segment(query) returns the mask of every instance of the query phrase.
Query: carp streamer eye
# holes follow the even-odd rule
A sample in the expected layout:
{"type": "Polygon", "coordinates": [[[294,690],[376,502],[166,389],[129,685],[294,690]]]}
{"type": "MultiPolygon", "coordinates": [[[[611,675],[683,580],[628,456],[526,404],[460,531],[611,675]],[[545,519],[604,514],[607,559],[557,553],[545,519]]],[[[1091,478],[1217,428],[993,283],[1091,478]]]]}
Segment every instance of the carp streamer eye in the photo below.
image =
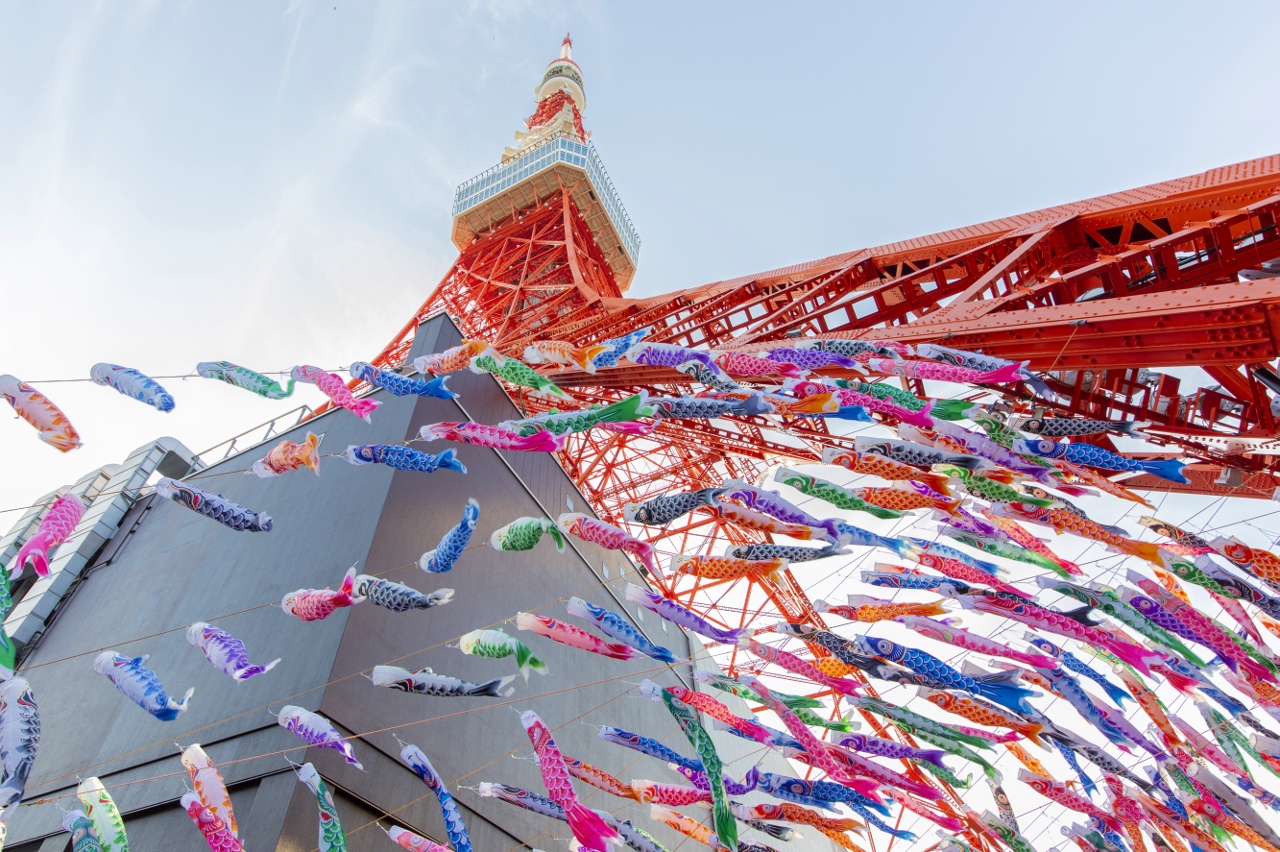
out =
{"type": "Polygon", "coordinates": [[[1222,553],[1234,562],[1247,562],[1250,550],[1247,546],[1233,543],[1225,546],[1222,553]]]}

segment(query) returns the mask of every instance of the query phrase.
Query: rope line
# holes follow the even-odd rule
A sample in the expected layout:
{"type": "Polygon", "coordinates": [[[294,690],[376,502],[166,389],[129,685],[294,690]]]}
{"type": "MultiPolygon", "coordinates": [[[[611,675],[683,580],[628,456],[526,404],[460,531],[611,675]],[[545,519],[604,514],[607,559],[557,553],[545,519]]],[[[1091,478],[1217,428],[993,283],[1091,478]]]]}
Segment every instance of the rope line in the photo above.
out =
{"type": "MultiPolygon", "coordinates": [[[[179,481],[186,482],[207,479],[236,474],[247,474],[253,472],[252,466],[223,471],[211,471],[194,473],[180,478],[179,481]]],[[[144,484],[136,487],[102,491],[97,492],[90,500],[97,500],[98,497],[118,495],[130,492],[140,492],[149,486],[144,484]]],[[[1,514],[51,506],[57,498],[53,500],[0,510],[1,514]]],[[[411,444],[424,441],[418,437],[386,444],[386,446],[407,446],[411,444]]],[[[332,458],[346,455],[346,450],[332,453],[320,454],[318,458],[332,458]]],[[[69,536],[67,541],[73,540],[74,536],[69,536]]],[[[285,431],[291,431],[295,426],[285,431]]]]}
{"type": "MultiPolygon", "coordinates": [[[[65,379],[35,380],[23,380],[24,384],[33,385],[55,383],[93,382],[93,378],[69,378],[65,379]]],[[[196,371],[179,375],[156,375],[147,377],[154,380],[163,379],[173,379],[202,378],[196,371]]],[[[285,375],[291,375],[292,368],[284,370],[272,371],[254,371],[266,376],[285,375]]],[[[349,369],[349,365],[329,370],[325,368],[324,372],[339,373],[349,369]]]]}

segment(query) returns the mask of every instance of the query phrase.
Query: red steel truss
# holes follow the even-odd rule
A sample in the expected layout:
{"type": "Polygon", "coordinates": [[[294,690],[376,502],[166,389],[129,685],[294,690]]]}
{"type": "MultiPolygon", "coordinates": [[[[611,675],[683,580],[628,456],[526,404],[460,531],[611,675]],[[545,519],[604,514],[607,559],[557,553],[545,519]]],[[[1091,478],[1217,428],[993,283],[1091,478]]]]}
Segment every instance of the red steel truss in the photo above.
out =
{"type": "MultiPolygon", "coordinates": [[[[1277,436],[1268,393],[1256,375],[1280,356],[1280,276],[1280,230],[1280,154],[1149,186],[648,298],[624,298],[565,177],[555,190],[508,212],[478,232],[419,310],[372,363],[391,370],[401,368],[420,322],[446,311],[468,337],[486,340],[517,358],[533,339],[557,339],[584,346],[648,326],[648,341],[721,349],[754,349],[775,341],[820,336],[930,342],[1029,362],[1060,395],[1054,404],[1031,397],[1020,384],[1001,391],[1006,408],[1151,422],[1153,441],[1197,462],[1187,469],[1192,484],[1161,490],[1270,498],[1280,480],[1280,455],[1268,455],[1277,436]],[[1217,386],[1201,390],[1205,381],[1160,371],[1201,368],[1217,386]]],[[[624,507],[666,493],[702,489],[735,478],[753,482],[778,463],[819,461],[824,447],[851,445],[822,420],[662,421],[649,436],[625,435],[598,430],[571,436],[559,460],[601,518],[622,525],[624,507]]],[[[666,593],[730,628],[777,620],[823,624],[793,574],[714,581],[660,572],[652,581],[666,593]]],[[[559,370],[553,379],[582,405],[615,401],[643,389],[662,396],[688,393],[689,379],[673,370],[628,365],[591,374],[559,370]]],[[[769,539],[697,512],[662,529],[629,527],[668,555],[719,552],[724,545],[769,539]]],[[[563,92],[543,99],[529,126],[553,118],[571,99],[563,92]]],[[[547,402],[520,392],[515,401],[530,414],[547,410],[547,402]]],[[[759,661],[734,653],[728,667],[758,672],[759,661]]],[[[1156,487],[1149,476],[1127,479],[1129,487],[1156,487]]]]}
{"type": "Polygon", "coordinates": [[[571,197],[572,187],[561,186],[551,197],[540,199],[534,206],[512,211],[508,219],[496,224],[463,251],[427,301],[376,359],[376,366],[398,368],[409,351],[419,322],[439,312],[447,312],[470,337],[502,342],[524,334],[551,336],[565,317],[586,316],[604,309],[604,298],[617,299],[621,295],[608,264],[571,197]]]}
{"type": "MultiPolygon", "coordinates": [[[[818,336],[932,342],[1028,362],[1059,394],[1052,404],[1030,396],[1022,385],[1004,387],[1000,403],[1013,412],[1044,411],[1150,422],[1152,441],[1198,462],[1187,469],[1192,484],[1175,487],[1141,476],[1125,481],[1130,487],[1269,498],[1280,483],[1280,459],[1270,397],[1257,375],[1280,357],[1280,205],[1280,154],[1150,186],[649,298],[625,298],[575,199],[584,195],[559,172],[554,190],[517,205],[476,233],[430,296],[372,364],[401,369],[419,323],[440,312],[448,313],[468,338],[484,339],[517,358],[533,339],[556,339],[584,345],[649,327],[648,341],[721,349],[756,349],[775,341],[818,336]],[[1182,391],[1183,376],[1160,371],[1188,367],[1202,369],[1216,386],[1182,391]]],[[[734,478],[754,482],[779,463],[819,461],[825,447],[851,445],[822,420],[661,421],[653,433],[641,436],[596,430],[571,436],[559,460],[601,518],[622,525],[625,506],[666,493],[702,489],[734,478]]],[[[729,628],[785,621],[823,624],[794,575],[753,576],[726,582],[660,572],[655,586],[729,628]]],[[[662,396],[688,393],[689,379],[675,370],[628,365],[591,374],[558,370],[553,379],[582,405],[615,401],[643,389],[662,396]]],[[[701,511],[661,528],[630,527],[664,554],[718,553],[724,545],[769,540],[701,511]]],[[[544,98],[530,123],[548,119],[571,101],[564,91],[544,98]]],[[[761,671],[762,663],[735,650],[725,663],[730,670],[761,671]]],[[[516,402],[530,414],[547,410],[547,401],[519,393],[516,402]]],[[[863,714],[877,734],[888,735],[875,717],[863,714]]],[[[980,832],[971,832],[971,842],[987,846],[980,832]]]]}
{"type": "MultiPolygon", "coordinates": [[[[1193,484],[1176,490],[1271,497],[1278,456],[1243,454],[1276,439],[1268,395],[1252,371],[1280,356],[1280,278],[1269,277],[1268,262],[1280,256],[1280,155],[1153,186],[647,299],[624,299],[567,186],[489,226],[459,257],[429,298],[373,363],[392,370],[401,367],[420,321],[447,311],[468,337],[484,339],[515,356],[533,339],[560,339],[583,345],[649,326],[649,340],[715,348],[747,348],[799,336],[855,337],[936,343],[1030,362],[1061,395],[1049,406],[1013,388],[1004,402],[1021,411],[1043,406],[1065,413],[1157,423],[1156,439],[1203,463],[1191,468],[1193,484]],[[1202,367],[1219,387],[1182,394],[1180,378],[1158,371],[1181,366],[1202,367]]],[[[738,479],[753,481],[779,462],[816,462],[827,445],[849,445],[822,421],[742,422],[664,421],[647,437],[595,431],[572,436],[559,460],[601,517],[621,525],[625,504],[738,479]]],[[[777,579],[753,576],[729,582],[670,576],[652,578],[665,592],[728,627],[775,619],[822,624],[793,575],[777,579]]],[[[554,379],[582,404],[613,401],[643,388],[658,396],[688,392],[686,376],[659,368],[629,366],[592,375],[561,371],[554,379]]],[[[696,513],[663,529],[631,528],[666,553],[710,553],[725,545],[768,538],[696,513]]],[[[759,671],[759,662],[734,653],[729,667],[759,671]]],[[[531,413],[544,410],[546,403],[523,395],[517,401],[531,413]]],[[[1141,476],[1131,486],[1154,486],[1141,476]]]]}

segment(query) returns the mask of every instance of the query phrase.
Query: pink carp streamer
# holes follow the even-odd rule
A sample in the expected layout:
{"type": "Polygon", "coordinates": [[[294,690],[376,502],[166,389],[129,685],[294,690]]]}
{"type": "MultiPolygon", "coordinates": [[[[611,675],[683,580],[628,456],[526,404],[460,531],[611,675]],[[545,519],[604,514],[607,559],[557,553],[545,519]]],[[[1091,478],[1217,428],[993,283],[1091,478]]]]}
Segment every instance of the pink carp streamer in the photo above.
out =
{"type": "Polygon", "coordinates": [[[371,423],[371,415],[382,403],[369,398],[357,399],[339,376],[310,365],[300,365],[293,368],[290,375],[293,380],[313,384],[336,405],[350,411],[368,423],[371,423]]]}
{"type": "Polygon", "coordinates": [[[946,830],[954,832],[961,831],[966,827],[963,822],[955,817],[943,816],[922,802],[907,794],[894,790],[888,790],[887,795],[907,810],[933,822],[946,830]]]}
{"type": "Polygon", "coordinates": [[[20,550],[10,566],[10,579],[17,579],[29,562],[39,578],[49,575],[49,553],[68,538],[80,521],[85,510],[85,503],[75,494],[67,493],[55,500],[41,520],[36,533],[30,537],[20,550]]]}
{"type": "Polygon", "coordinates": [[[442,845],[402,828],[394,826],[385,830],[389,838],[400,847],[407,850],[415,850],[419,852],[452,852],[449,847],[442,845]]]}
{"type": "Polygon", "coordinates": [[[819,741],[800,718],[776,697],[756,678],[749,676],[739,678],[740,683],[755,692],[769,709],[782,720],[785,726],[804,748],[814,767],[820,769],[837,782],[873,799],[877,796],[880,784],[868,779],[854,777],[832,758],[826,745],[819,741]]]}
{"type": "Polygon", "coordinates": [[[639,653],[627,645],[607,642],[575,626],[548,617],[527,613],[519,613],[516,619],[517,629],[530,631],[564,645],[619,660],[630,660],[639,653]]]}
{"type": "Polygon", "coordinates": [[[424,426],[419,431],[418,439],[423,441],[446,440],[495,449],[528,452],[556,452],[563,449],[566,437],[544,430],[525,436],[512,431],[489,425],[466,422],[441,422],[424,426]]]}
{"type": "Polygon", "coordinates": [[[880,359],[872,358],[867,362],[869,367],[883,374],[907,378],[969,384],[1001,384],[1021,381],[1020,371],[1026,365],[1020,364],[1008,364],[991,371],[984,371],[933,361],[903,361],[897,362],[891,359],[880,359]]]}
{"type": "Polygon", "coordinates": [[[607,852],[608,843],[619,841],[618,832],[597,813],[581,804],[577,797],[562,755],[555,742],[550,731],[534,711],[526,711],[519,717],[536,754],[544,785],[553,801],[562,807],[575,839],[592,852],[607,852]]]}
{"type": "Polygon", "coordinates": [[[1076,639],[1086,644],[1106,649],[1145,675],[1150,675],[1149,664],[1159,660],[1161,656],[1133,643],[1119,639],[1096,627],[1088,627],[1059,613],[1039,607],[1031,603],[982,595],[965,595],[958,598],[964,608],[996,615],[1001,615],[1029,626],[1068,638],[1076,639]]]}
{"type": "Polygon", "coordinates": [[[1033,667],[1052,668],[1057,667],[1057,661],[1053,658],[1045,655],[1019,651],[1005,644],[997,642],[954,625],[948,620],[937,621],[929,618],[911,615],[900,617],[894,620],[925,637],[955,647],[991,656],[1001,656],[1033,667]]]}
{"type": "MultiPolygon", "coordinates": [[[[660,692],[665,691],[676,698],[692,706],[705,714],[726,724],[745,736],[765,745],[769,745],[773,741],[771,732],[756,722],[737,716],[723,703],[704,693],[696,692],[685,687],[676,685],[663,688],[646,679],[639,686],[641,693],[655,702],[661,702],[660,692]]],[[[657,802],[661,804],[670,804],[665,802],[657,802]]]]}
{"type": "Polygon", "coordinates": [[[338,590],[324,589],[319,590],[311,589],[300,590],[286,594],[281,601],[281,607],[287,613],[305,621],[323,620],[340,608],[349,607],[364,600],[363,596],[355,593],[356,567],[352,566],[346,574],[338,590]]]}
{"type": "Polygon", "coordinates": [[[580,513],[563,513],[557,519],[557,524],[563,532],[588,542],[597,544],[607,549],[623,551],[640,560],[652,574],[659,575],[655,554],[652,546],[628,533],[623,529],[580,513]]]}
{"type": "Polygon", "coordinates": [[[745,638],[739,641],[738,645],[761,659],[775,663],[793,673],[829,687],[844,695],[854,695],[866,688],[863,684],[851,680],[831,677],[823,673],[811,664],[788,652],[760,643],[753,639],[745,638]]]}
{"type": "Polygon", "coordinates": [[[1111,814],[1096,806],[1086,798],[1070,790],[1065,784],[1024,769],[1019,769],[1018,776],[1019,780],[1043,796],[1069,809],[1101,821],[1113,830],[1117,831],[1121,829],[1120,822],[1111,814]]]}
{"type": "Polygon", "coordinates": [[[240,841],[229,829],[226,824],[204,805],[196,794],[188,792],[181,797],[180,803],[205,840],[211,852],[242,852],[243,847],[240,841]]]}

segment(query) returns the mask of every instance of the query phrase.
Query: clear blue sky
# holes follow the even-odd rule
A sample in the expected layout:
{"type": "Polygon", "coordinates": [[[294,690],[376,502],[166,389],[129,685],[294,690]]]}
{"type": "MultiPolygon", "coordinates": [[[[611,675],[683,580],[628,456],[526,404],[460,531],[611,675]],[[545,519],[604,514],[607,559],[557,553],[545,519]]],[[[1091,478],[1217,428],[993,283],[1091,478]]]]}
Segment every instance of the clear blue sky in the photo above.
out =
{"type": "MultiPolygon", "coordinates": [[[[644,242],[634,294],[652,294],[1189,173],[1280,149],[1280,115],[1274,108],[1280,61],[1273,43],[1280,11],[1271,3],[982,4],[368,3],[11,3],[0,5],[0,280],[7,323],[0,341],[0,370],[31,380],[82,376],[99,359],[123,363],[155,375],[186,374],[198,360],[230,359],[266,371],[305,361],[332,368],[375,354],[431,290],[456,254],[448,239],[453,186],[492,165],[534,105],[532,89],[568,29],[587,80],[586,122],[644,242]]],[[[167,417],[92,385],[44,385],[75,421],[87,445],[64,457],[36,443],[25,424],[0,420],[6,475],[0,481],[0,505],[20,505],[165,431],[198,450],[288,408],[196,379],[170,382],[179,409],[167,417]]],[[[310,388],[294,399],[319,400],[310,388]]]]}

